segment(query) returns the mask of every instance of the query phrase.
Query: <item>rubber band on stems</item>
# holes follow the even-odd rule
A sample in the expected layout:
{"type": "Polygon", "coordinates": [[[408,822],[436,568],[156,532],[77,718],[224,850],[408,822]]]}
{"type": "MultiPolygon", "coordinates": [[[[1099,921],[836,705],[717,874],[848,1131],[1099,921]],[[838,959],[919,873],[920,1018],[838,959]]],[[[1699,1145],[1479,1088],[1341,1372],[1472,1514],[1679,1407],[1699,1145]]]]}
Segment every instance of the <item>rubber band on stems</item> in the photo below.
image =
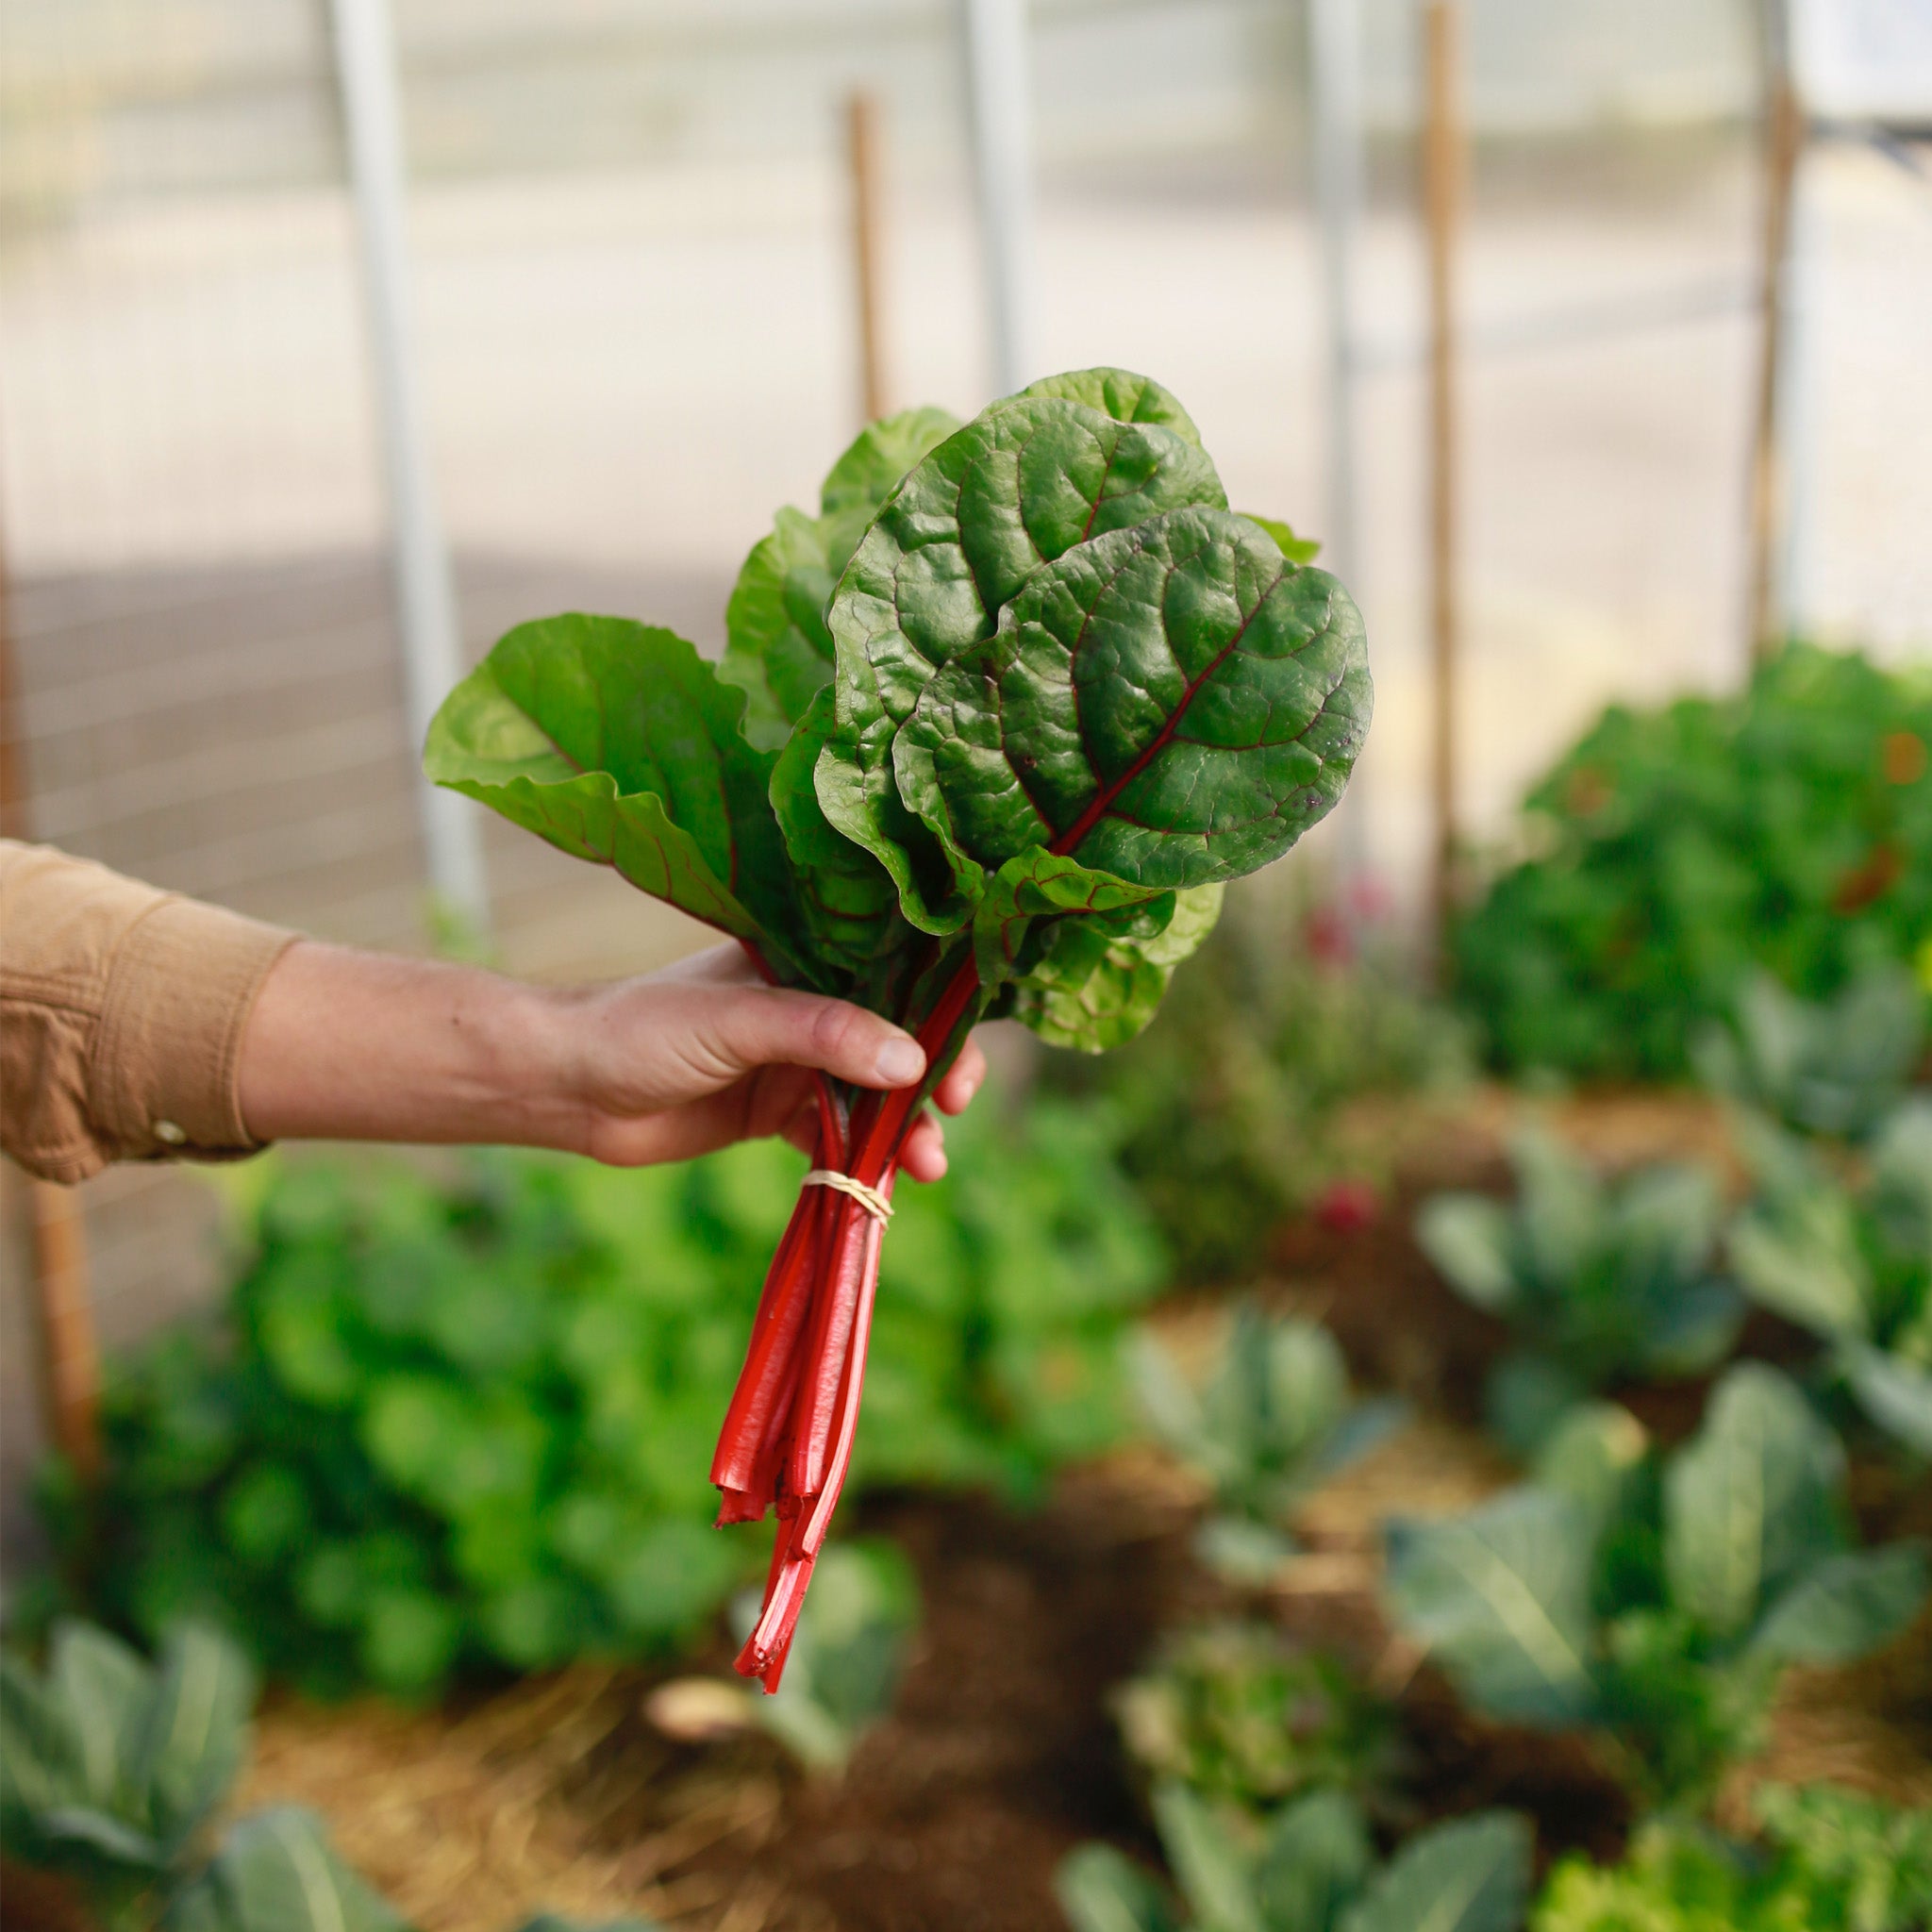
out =
{"type": "Polygon", "coordinates": [[[813,1169],[805,1175],[801,1185],[828,1187],[847,1194],[883,1226],[893,1216],[893,1208],[885,1194],[850,1174],[833,1170],[813,1169]]]}

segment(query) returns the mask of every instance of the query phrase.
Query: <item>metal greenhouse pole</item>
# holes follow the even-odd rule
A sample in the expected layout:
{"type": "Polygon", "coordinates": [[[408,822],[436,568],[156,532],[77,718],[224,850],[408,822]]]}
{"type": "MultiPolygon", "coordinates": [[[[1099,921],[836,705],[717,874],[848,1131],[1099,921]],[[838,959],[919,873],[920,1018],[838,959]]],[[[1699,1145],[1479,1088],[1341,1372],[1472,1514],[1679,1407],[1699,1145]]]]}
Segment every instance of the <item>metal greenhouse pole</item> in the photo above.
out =
{"type": "Polygon", "coordinates": [[[1025,0],[962,0],[969,100],[989,316],[989,330],[995,391],[1007,395],[1041,373],[1034,367],[1035,273],[1032,165],[1032,125],[1025,0]]]}
{"type": "MultiPolygon", "coordinates": [[[[407,715],[412,753],[419,752],[437,707],[461,675],[458,620],[450,560],[433,485],[415,362],[405,211],[406,171],[392,24],[388,0],[331,0],[338,80],[359,241],[392,539],[407,715]]],[[[480,936],[487,932],[491,909],[476,816],[461,798],[418,780],[419,809],[431,887],[480,936]]]]}
{"type": "MultiPolygon", "coordinates": [[[[1359,0],[1311,0],[1308,10],[1310,121],[1322,258],[1325,374],[1325,483],[1322,562],[1359,592],[1357,435],[1356,331],[1356,249],[1363,201],[1363,176],[1359,0]]],[[[1369,870],[1368,797],[1359,769],[1339,811],[1337,832],[1343,872],[1358,879],[1369,870]]]]}

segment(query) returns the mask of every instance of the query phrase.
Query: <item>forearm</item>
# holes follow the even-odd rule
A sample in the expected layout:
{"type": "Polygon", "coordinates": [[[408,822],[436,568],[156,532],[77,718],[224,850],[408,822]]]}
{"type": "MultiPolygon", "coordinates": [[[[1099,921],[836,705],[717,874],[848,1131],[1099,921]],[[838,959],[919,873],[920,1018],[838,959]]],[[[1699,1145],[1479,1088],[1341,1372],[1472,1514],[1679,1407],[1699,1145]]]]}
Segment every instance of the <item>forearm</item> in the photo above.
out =
{"type": "Polygon", "coordinates": [[[575,1058],[573,1013],[586,995],[528,986],[474,967],[377,955],[306,941],[286,951],[262,987],[244,1036],[238,1078],[242,1114],[256,1141],[311,1138],[430,1143],[491,1142],[582,1149],[590,1140],[590,1116],[575,1058]]]}

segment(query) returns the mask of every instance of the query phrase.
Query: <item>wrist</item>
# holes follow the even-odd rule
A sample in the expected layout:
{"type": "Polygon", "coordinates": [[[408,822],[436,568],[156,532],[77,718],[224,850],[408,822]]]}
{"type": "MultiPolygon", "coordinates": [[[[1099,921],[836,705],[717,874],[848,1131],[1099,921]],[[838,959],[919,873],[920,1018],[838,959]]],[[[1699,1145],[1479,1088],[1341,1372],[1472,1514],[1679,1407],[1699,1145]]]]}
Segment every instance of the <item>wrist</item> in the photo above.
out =
{"type": "Polygon", "coordinates": [[[587,1150],[596,1111],[584,1043],[587,994],[575,990],[533,986],[511,980],[492,980],[500,994],[486,1026],[479,1028],[479,1103],[489,1118],[500,1124],[495,1137],[515,1143],[579,1153],[587,1150]]]}

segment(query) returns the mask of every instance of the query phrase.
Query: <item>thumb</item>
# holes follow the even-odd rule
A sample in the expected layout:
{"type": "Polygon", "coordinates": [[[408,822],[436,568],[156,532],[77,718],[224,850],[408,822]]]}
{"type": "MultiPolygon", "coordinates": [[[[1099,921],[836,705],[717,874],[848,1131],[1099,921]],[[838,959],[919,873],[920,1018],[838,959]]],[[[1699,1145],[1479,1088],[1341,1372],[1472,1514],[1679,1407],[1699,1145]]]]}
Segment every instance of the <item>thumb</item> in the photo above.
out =
{"type": "Polygon", "coordinates": [[[925,1072],[925,1054],[912,1037],[884,1018],[850,1003],[793,990],[748,987],[719,993],[708,1000],[699,1029],[706,1044],[732,1075],[774,1063],[821,1069],[841,1080],[876,1089],[912,1086],[925,1072]]]}

